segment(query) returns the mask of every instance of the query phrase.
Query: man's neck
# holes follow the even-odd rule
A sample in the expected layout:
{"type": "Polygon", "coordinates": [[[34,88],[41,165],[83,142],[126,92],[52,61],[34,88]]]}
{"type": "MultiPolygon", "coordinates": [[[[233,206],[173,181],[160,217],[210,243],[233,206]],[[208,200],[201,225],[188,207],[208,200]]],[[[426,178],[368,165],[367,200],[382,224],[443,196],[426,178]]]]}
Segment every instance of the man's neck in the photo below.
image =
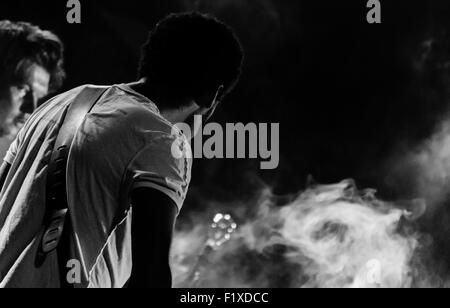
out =
{"type": "Polygon", "coordinates": [[[161,115],[167,120],[173,124],[184,123],[186,122],[188,118],[192,117],[198,109],[198,107],[193,104],[190,106],[184,107],[177,109],[164,109],[160,111],[161,115]]]}
{"type": "Polygon", "coordinates": [[[157,94],[158,91],[147,84],[145,79],[135,82],[127,84],[128,87],[140,94],[146,97],[153,102],[157,106],[160,111],[161,115],[167,120],[173,124],[182,123],[186,121],[190,117],[197,111],[199,107],[194,103],[191,104],[184,107],[176,108],[166,108],[164,102],[161,102],[161,100],[157,94]]]}
{"type": "Polygon", "coordinates": [[[145,79],[144,79],[134,82],[129,83],[125,84],[134,91],[148,98],[149,99],[154,99],[154,95],[153,91],[151,91],[149,86],[146,85],[145,79]]]}

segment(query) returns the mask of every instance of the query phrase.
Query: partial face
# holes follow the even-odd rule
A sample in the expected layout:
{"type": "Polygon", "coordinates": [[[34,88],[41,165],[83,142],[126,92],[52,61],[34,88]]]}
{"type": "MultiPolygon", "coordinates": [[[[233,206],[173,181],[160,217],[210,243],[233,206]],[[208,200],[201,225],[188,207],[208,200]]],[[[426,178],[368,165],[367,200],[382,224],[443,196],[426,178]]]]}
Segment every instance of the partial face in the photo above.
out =
{"type": "Polygon", "coordinates": [[[43,67],[36,65],[31,65],[27,72],[27,78],[23,84],[10,86],[5,89],[4,93],[0,93],[0,126],[3,130],[12,131],[19,128],[20,124],[36,109],[39,100],[46,96],[49,90],[50,75],[43,67]]]}
{"type": "Polygon", "coordinates": [[[198,100],[204,103],[197,104],[200,102],[195,102],[195,106],[198,108],[184,121],[191,126],[191,131],[192,133],[191,138],[194,138],[200,132],[202,128],[197,124],[195,120],[196,116],[202,116],[203,121],[201,122],[205,123],[209,121],[213,115],[218,106],[221,102],[220,100],[223,96],[224,86],[220,86],[217,90],[214,96],[210,96],[206,95],[198,100]],[[209,106],[210,107],[199,107],[202,106],[209,106]]]}
{"type": "Polygon", "coordinates": [[[14,112],[21,112],[27,114],[33,113],[37,106],[39,100],[47,96],[49,90],[50,76],[49,72],[42,67],[37,65],[32,65],[27,73],[28,78],[23,85],[16,86],[12,86],[10,89],[12,104],[14,112]]]}
{"type": "MultiPolygon", "coordinates": [[[[209,121],[210,119],[213,115],[218,106],[221,102],[220,100],[223,95],[224,87],[222,84],[217,90],[212,101],[209,105],[211,107],[200,107],[196,113],[196,115],[201,115],[204,117],[205,121],[209,121]]],[[[208,104],[211,100],[211,98],[207,96],[202,100],[205,100],[208,104]]],[[[199,104],[203,106],[206,104],[204,103],[199,104]]]]}

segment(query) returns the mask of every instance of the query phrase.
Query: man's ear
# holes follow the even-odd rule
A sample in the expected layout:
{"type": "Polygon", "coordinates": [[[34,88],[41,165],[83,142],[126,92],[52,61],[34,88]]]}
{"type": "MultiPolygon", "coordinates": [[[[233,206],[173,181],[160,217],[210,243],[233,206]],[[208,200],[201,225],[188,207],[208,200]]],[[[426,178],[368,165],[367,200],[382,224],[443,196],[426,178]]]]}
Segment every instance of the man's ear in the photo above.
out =
{"type": "Polygon", "coordinates": [[[208,105],[204,105],[206,109],[211,109],[217,107],[217,106],[220,102],[221,98],[223,97],[224,91],[224,86],[222,85],[220,85],[215,92],[216,93],[211,93],[207,99],[208,101],[208,105]]]}
{"type": "Polygon", "coordinates": [[[224,85],[220,85],[217,90],[215,96],[214,100],[213,101],[213,105],[214,105],[218,103],[222,100],[224,95],[225,89],[224,85]]]}
{"type": "Polygon", "coordinates": [[[219,104],[220,104],[224,94],[224,87],[222,84],[217,90],[214,98],[211,105],[208,109],[209,109],[205,115],[204,116],[207,122],[211,118],[219,104]]]}

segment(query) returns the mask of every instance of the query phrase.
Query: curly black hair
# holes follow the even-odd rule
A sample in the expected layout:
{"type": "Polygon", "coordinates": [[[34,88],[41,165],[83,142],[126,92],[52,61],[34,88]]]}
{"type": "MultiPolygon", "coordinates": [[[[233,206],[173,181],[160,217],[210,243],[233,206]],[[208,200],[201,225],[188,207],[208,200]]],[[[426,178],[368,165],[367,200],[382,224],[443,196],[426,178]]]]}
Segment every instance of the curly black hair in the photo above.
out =
{"type": "Polygon", "coordinates": [[[205,94],[217,90],[219,86],[224,85],[224,95],[228,94],[235,86],[241,74],[244,54],[241,43],[231,28],[212,16],[194,12],[171,14],[160,21],[150,33],[147,41],[143,47],[139,70],[139,78],[147,78],[150,82],[168,86],[169,103],[177,104],[188,99],[195,99],[205,94]]]}
{"type": "Polygon", "coordinates": [[[50,76],[50,91],[55,91],[60,88],[65,78],[64,63],[64,47],[62,42],[56,35],[49,31],[42,30],[38,26],[25,22],[12,22],[8,20],[4,20],[0,22],[0,88],[12,85],[21,85],[26,79],[28,70],[30,66],[36,64],[41,66],[49,72],[50,76]]]}

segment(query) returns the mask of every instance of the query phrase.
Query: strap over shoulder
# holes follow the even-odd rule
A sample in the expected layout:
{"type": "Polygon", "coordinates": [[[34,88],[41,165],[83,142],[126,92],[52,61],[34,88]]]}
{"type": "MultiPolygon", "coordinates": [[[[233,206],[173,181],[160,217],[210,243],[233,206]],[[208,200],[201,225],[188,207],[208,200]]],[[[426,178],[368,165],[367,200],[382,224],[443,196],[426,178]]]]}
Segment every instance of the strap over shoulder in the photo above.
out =
{"type": "Polygon", "coordinates": [[[41,252],[45,255],[57,248],[63,232],[65,219],[68,211],[67,192],[66,184],[67,162],[68,157],[72,143],[77,131],[86,116],[92,109],[96,103],[106,91],[109,87],[90,86],[86,86],[75,98],[67,110],[62,124],[59,131],[48,167],[46,191],[46,211],[45,220],[46,230],[43,236],[41,246],[41,252]]]}

